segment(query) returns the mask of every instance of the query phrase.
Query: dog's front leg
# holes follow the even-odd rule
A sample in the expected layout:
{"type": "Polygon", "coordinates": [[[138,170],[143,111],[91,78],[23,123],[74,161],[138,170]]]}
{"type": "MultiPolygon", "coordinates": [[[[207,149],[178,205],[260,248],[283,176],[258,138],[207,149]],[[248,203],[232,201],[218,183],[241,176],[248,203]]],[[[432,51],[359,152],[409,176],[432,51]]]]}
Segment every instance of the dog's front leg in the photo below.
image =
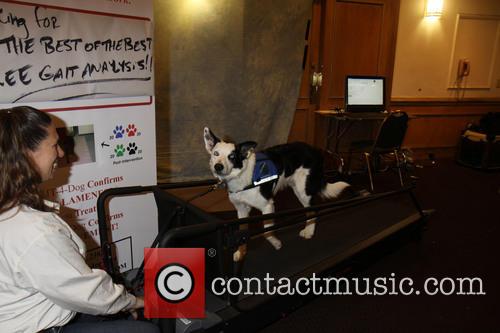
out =
{"type": "MultiPolygon", "coordinates": [[[[264,234],[264,237],[265,235],[267,241],[277,250],[278,250],[282,247],[282,243],[279,239],[274,236],[274,232],[273,231],[269,231],[264,234]]],[[[270,214],[275,212],[274,205],[271,201],[262,210],[262,214],[270,214]]],[[[265,221],[264,222],[264,228],[266,229],[273,226],[274,224],[274,220],[267,220],[265,221]]]]}
{"type": "MultiPolygon", "coordinates": [[[[245,204],[241,203],[233,203],[235,207],[237,210],[237,215],[239,219],[248,217],[251,209],[251,207],[245,204]]],[[[233,253],[233,261],[237,262],[243,260],[246,254],[247,250],[247,246],[248,245],[244,244],[238,247],[238,250],[233,253]]],[[[240,230],[245,230],[249,229],[247,224],[243,224],[241,225],[240,226],[240,230]]]]}

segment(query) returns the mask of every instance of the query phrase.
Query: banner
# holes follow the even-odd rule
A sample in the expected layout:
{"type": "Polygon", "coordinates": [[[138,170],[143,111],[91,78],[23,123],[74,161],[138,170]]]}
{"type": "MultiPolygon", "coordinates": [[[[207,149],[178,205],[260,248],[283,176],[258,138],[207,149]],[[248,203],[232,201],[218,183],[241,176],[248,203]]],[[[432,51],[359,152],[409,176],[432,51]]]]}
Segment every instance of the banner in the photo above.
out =
{"type": "MultiPolygon", "coordinates": [[[[156,155],[153,56],[153,15],[152,0],[92,0],[88,1],[66,0],[33,0],[29,1],[0,0],[0,98],[1,108],[27,104],[50,113],[55,121],[61,145],[66,155],[60,162],[54,178],[43,186],[47,197],[60,203],[62,216],[86,242],[88,250],[87,262],[92,266],[98,266],[100,262],[99,239],[96,204],[99,195],[105,188],[156,184],[156,155]]],[[[130,197],[123,197],[110,200],[108,217],[119,270],[126,271],[139,266],[143,258],[143,248],[150,246],[157,233],[157,212],[153,196],[149,194],[130,197]]]]}
{"type": "Polygon", "coordinates": [[[83,98],[103,98],[115,96],[133,96],[152,95],[154,90],[153,67],[153,41],[152,6],[151,1],[132,2],[112,1],[44,1],[32,2],[0,0],[0,54],[2,58],[0,65],[0,102],[8,103],[83,98]],[[141,11],[134,11],[139,7],[143,7],[141,11]]]}

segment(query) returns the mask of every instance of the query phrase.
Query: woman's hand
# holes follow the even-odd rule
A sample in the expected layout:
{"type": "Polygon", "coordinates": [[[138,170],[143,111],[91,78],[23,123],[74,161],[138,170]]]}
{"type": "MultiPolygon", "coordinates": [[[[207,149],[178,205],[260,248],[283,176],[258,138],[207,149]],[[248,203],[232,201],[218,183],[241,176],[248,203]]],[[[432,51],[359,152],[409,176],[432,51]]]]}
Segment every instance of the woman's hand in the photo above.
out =
{"type": "Polygon", "coordinates": [[[131,308],[135,310],[136,309],[140,309],[144,307],[144,297],[142,296],[136,296],[136,301],[133,307],[131,308]]]}
{"type": "Polygon", "coordinates": [[[129,311],[129,312],[136,321],[138,318],[137,308],[138,309],[142,309],[144,306],[144,298],[141,296],[136,296],[136,301],[133,306],[129,311]]]}

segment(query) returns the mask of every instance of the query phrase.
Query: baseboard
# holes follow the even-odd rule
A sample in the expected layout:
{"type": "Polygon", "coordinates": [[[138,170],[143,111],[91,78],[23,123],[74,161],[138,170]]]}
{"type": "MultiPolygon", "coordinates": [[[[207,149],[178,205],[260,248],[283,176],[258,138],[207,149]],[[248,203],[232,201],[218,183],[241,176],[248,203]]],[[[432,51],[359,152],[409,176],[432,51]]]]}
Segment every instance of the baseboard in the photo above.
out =
{"type": "Polygon", "coordinates": [[[423,161],[429,161],[447,159],[454,159],[456,155],[456,147],[426,147],[424,148],[409,148],[413,153],[413,157],[416,162],[423,161]]]}

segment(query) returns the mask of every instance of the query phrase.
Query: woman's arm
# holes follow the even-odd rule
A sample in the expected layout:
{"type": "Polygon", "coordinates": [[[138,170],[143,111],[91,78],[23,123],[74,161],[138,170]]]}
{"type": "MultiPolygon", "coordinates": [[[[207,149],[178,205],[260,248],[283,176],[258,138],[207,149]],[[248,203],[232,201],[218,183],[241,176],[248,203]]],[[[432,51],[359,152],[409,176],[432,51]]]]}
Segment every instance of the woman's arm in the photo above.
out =
{"type": "Polygon", "coordinates": [[[80,253],[76,244],[70,237],[67,230],[62,227],[52,228],[47,232],[40,235],[26,250],[18,262],[17,268],[20,283],[26,287],[36,289],[54,303],[62,307],[73,311],[91,314],[113,314],[121,311],[140,307],[135,296],[127,292],[123,286],[113,283],[112,279],[105,271],[98,269],[92,269],[88,266],[80,253]]]}

